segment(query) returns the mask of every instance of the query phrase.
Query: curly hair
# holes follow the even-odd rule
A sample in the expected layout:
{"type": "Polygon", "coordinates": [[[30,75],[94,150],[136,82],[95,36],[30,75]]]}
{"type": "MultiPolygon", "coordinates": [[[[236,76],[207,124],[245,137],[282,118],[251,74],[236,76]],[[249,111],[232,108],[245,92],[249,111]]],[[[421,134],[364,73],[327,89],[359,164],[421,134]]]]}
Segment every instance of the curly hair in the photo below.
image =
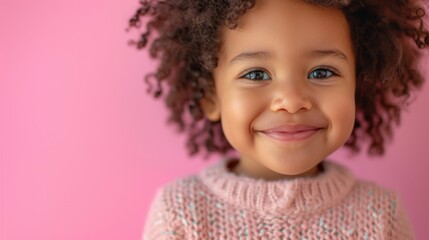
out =
{"type": "MultiPolygon", "coordinates": [[[[187,144],[188,150],[191,155],[198,153],[203,147],[208,153],[213,152],[227,153],[232,148],[223,134],[220,122],[211,122],[204,117],[199,102],[206,94],[212,94],[214,90],[214,80],[212,74],[217,65],[221,39],[221,27],[233,29],[238,27],[240,17],[256,5],[256,0],[140,0],[140,6],[129,22],[129,27],[140,28],[144,16],[149,18],[145,25],[145,30],[137,41],[131,40],[129,44],[141,49],[150,43],[149,52],[151,57],[159,59],[159,64],[155,72],[146,75],[145,80],[149,87],[148,91],[158,98],[165,95],[165,102],[170,112],[169,122],[176,123],[180,130],[189,133],[187,144]]],[[[356,61],[356,114],[355,125],[351,135],[345,145],[355,152],[360,150],[362,141],[369,139],[368,154],[373,155],[383,155],[385,150],[385,141],[392,137],[392,128],[400,123],[401,112],[412,92],[422,86],[424,79],[417,67],[422,53],[418,50],[429,46],[429,34],[424,25],[425,9],[417,0],[303,0],[309,3],[323,7],[337,8],[343,12],[349,24],[356,61]]]]}

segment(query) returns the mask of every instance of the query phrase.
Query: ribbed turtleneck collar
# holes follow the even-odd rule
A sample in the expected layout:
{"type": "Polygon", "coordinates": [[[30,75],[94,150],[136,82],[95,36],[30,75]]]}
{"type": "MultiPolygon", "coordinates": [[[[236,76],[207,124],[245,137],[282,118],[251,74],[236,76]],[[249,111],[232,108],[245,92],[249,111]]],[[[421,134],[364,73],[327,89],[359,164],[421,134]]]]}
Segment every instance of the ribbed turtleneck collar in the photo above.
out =
{"type": "Polygon", "coordinates": [[[228,166],[237,160],[223,160],[208,167],[199,174],[200,180],[217,196],[228,203],[240,208],[245,208],[265,213],[269,212],[276,213],[300,214],[318,209],[324,208],[336,203],[344,198],[354,185],[355,179],[348,170],[334,162],[326,161],[323,163],[324,171],[316,176],[272,181],[251,178],[244,176],[239,176],[229,170],[228,166]]]}

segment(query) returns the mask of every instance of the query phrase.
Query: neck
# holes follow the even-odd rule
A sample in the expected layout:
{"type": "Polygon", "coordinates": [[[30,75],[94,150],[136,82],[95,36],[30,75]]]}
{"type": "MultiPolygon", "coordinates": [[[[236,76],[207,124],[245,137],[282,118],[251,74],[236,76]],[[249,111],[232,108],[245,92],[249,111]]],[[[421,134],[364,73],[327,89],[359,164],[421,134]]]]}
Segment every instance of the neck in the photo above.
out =
{"type": "Polygon", "coordinates": [[[268,181],[272,181],[284,179],[292,179],[304,177],[311,177],[316,176],[322,172],[323,172],[323,164],[322,162],[313,167],[307,171],[299,174],[293,175],[288,175],[276,172],[270,169],[266,168],[265,170],[261,170],[261,168],[254,168],[247,166],[240,160],[232,161],[229,166],[228,165],[229,170],[239,176],[246,176],[252,178],[259,179],[263,179],[268,181]],[[258,171],[254,171],[251,169],[258,169],[258,171]]]}
{"type": "Polygon", "coordinates": [[[237,176],[234,172],[238,164],[237,160],[225,160],[205,170],[200,174],[200,178],[207,187],[216,195],[230,204],[257,211],[265,214],[268,211],[274,213],[303,213],[326,207],[344,197],[354,185],[354,178],[349,171],[341,166],[329,161],[323,161],[323,170],[318,170],[318,175],[314,177],[306,177],[298,178],[294,175],[294,180],[267,181],[260,178],[251,178],[244,176],[237,176]]]}

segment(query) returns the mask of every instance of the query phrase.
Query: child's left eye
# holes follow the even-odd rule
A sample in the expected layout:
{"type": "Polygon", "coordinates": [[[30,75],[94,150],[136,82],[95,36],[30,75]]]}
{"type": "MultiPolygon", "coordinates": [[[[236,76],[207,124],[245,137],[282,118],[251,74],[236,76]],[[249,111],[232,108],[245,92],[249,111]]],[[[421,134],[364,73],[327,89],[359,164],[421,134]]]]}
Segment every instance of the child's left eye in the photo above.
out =
{"type": "Polygon", "coordinates": [[[321,79],[328,78],[337,74],[331,70],[324,68],[320,68],[311,72],[308,76],[309,79],[321,79]]]}

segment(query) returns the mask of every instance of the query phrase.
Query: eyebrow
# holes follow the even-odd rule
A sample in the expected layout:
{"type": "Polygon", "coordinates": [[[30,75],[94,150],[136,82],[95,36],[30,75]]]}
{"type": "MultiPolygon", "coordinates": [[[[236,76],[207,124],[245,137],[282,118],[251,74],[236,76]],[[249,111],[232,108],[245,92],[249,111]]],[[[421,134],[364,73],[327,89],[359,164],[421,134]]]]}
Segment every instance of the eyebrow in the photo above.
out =
{"type": "MultiPolygon", "coordinates": [[[[268,52],[264,51],[251,51],[247,52],[244,52],[239,54],[230,60],[229,64],[233,64],[240,61],[247,60],[261,60],[266,59],[272,57],[272,56],[273,55],[268,52]]],[[[317,50],[311,51],[309,55],[312,57],[323,57],[330,56],[337,57],[344,60],[348,63],[348,59],[347,57],[343,52],[337,49],[327,49],[323,50],[317,50]]]]}
{"type": "Polygon", "coordinates": [[[240,61],[247,60],[259,60],[268,58],[272,56],[269,52],[261,51],[257,51],[253,52],[244,52],[239,54],[233,58],[231,60],[229,64],[233,64],[240,61]]]}
{"type": "Polygon", "coordinates": [[[316,50],[311,52],[311,55],[319,57],[331,56],[340,58],[348,62],[348,59],[346,55],[341,51],[337,49],[328,49],[324,50],[316,50]]]}

